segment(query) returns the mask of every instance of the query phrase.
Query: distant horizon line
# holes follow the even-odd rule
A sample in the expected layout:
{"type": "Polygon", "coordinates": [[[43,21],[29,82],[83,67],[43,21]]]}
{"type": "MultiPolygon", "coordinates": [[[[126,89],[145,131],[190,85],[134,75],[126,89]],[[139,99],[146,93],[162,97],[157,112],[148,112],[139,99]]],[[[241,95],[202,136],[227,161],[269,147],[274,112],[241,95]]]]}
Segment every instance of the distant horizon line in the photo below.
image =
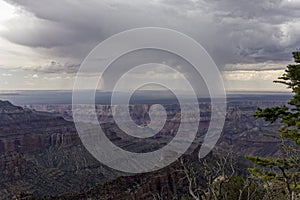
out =
{"type": "MultiPolygon", "coordinates": [[[[290,91],[284,91],[260,90],[256,90],[258,91],[250,90],[226,90],[226,93],[229,94],[252,94],[259,93],[257,94],[264,93],[277,93],[288,94],[292,94],[292,92],[290,91]]],[[[20,90],[0,90],[0,95],[3,94],[15,93],[20,92],[72,92],[72,90],[70,89],[65,90],[53,89],[28,89],[22,90],[22,89],[20,90]]],[[[141,92],[158,92],[167,91],[169,90],[138,90],[141,92]]],[[[106,90],[97,90],[97,92],[112,92],[112,91],[106,90]]],[[[114,91],[115,92],[125,93],[128,91],[114,91]]],[[[89,91],[92,89],[83,89],[81,91],[89,91]]],[[[183,93],[187,91],[177,91],[183,93]]]]}

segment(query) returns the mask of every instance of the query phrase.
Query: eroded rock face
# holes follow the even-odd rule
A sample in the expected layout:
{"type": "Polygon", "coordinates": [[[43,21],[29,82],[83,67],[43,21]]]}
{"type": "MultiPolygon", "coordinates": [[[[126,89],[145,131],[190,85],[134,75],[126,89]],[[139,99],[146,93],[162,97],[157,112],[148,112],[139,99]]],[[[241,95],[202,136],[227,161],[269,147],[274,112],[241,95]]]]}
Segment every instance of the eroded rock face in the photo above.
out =
{"type": "Polygon", "coordinates": [[[1,155],[0,160],[0,173],[3,181],[17,180],[19,178],[24,175],[25,171],[23,167],[22,162],[24,162],[24,160],[20,154],[16,153],[9,153],[11,154],[7,154],[1,155]]]}
{"type": "MultiPolygon", "coordinates": [[[[138,174],[129,176],[121,176],[114,180],[98,186],[92,188],[92,189],[82,192],[68,192],[59,196],[55,195],[51,197],[51,199],[78,200],[90,199],[101,200],[111,200],[115,199],[122,200],[126,200],[130,199],[135,200],[151,200],[155,198],[168,199],[180,199],[181,195],[187,192],[187,182],[184,172],[183,174],[181,163],[178,161],[165,168],[149,173],[138,174]]],[[[25,198],[29,200],[40,199],[47,199],[47,196],[41,196],[34,194],[21,194],[17,197],[21,198],[25,198]]],[[[197,162],[197,156],[196,154],[192,156],[184,156],[191,162],[197,162]]]]}
{"type": "MultiPolygon", "coordinates": [[[[18,192],[45,195],[55,195],[68,192],[75,192],[86,191],[98,184],[102,184],[123,174],[107,168],[93,158],[82,145],[78,136],[73,122],[65,120],[61,115],[67,119],[71,120],[71,105],[44,105],[30,106],[36,110],[14,106],[8,102],[0,101],[0,166],[1,170],[0,177],[0,199],[5,199],[14,195],[18,192]],[[53,113],[42,112],[40,111],[50,111],[53,113]]],[[[223,134],[216,149],[237,152],[243,155],[268,155],[276,153],[278,149],[274,141],[268,141],[262,135],[266,133],[276,133],[277,125],[270,125],[254,119],[253,115],[257,106],[262,106],[278,105],[278,102],[237,102],[228,104],[228,110],[223,134]]],[[[168,113],[168,123],[159,136],[145,140],[137,140],[126,136],[113,122],[111,108],[105,105],[98,105],[96,109],[103,129],[110,139],[117,145],[127,150],[137,152],[151,151],[167,144],[176,133],[177,128],[180,123],[180,115],[178,105],[168,104],[166,109],[168,113]]],[[[157,174],[151,183],[146,181],[140,189],[132,188],[128,198],[144,194],[150,195],[154,190],[155,185],[162,185],[169,184],[168,179],[174,179],[172,174],[166,175],[157,174]]],[[[149,123],[149,105],[137,105],[132,107],[131,117],[138,125],[145,125],[149,123]]],[[[210,108],[208,104],[204,103],[200,105],[201,112],[197,143],[202,140],[210,121],[210,108]]],[[[121,182],[126,186],[126,176],[121,182]]],[[[137,179],[147,180],[142,176],[137,179]]],[[[176,182],[171,184],[180,184],[176,182]]]]}
{"type": "Polygon", "coordinates": [[[39,194],[58,194],[70,191],[80,191],[115,178],[118,173],[104,166],[91,156],[82,145],[73,123],[67,121],[62,118],[52,114],[34,111],[15,106],[8,102],[0,101],[0,199],[9,199],[17,193],[22,192],[27,192],[39,194]]]}
{"type": "MultiPolygon", "coordinates": [[[[226,120],[222,134],[222,140],[220,140],[222,146],[233,150],[245,155],[250,152],[254,154],[257,151],[266,155],[273,153],[274,148],[269,152],[268,148],[266,151],[260,150],[266,144],[274,145],[272,141],[262,135],[266,133],[272,133],[276,134],[278,124],[269,124],[261,120],[256,120],[253,116],[258,106],[259,107],[267,107],[286,104],[285,100],[263,100],[242,101],[229,101],[227,107],[226,120]],[[256,150],[251,147],[252,146],[257,147],[256,150]],[[251,150],[247,151],[249,146],[251,150]]],[[[176,135],[179,125],[196,119],[189,118],[187,122],[181,122],[180,107],[176,104],[164,104],[168,116],[167,121],[163,129],[159,132],[158,136],[173,137],[176,135]]],[[[148,113],[151,105],[147,104],[140,104],[138,105],[133,105],[129,107],[131,119],[138,125],[145,126],[151,122],[148,113]]],[[[210,105],[207,101],[199,104],[200,112],[200,120],[197,138],[201,141],[206,133],[210,123],[211,111],[210,105]]],[[[71,105],[61,104],[55,105],[33,105],[29,107],[33,109],[52,112],[57,114],[59,113],[69,120],[72,120],[72,109],[71,105]]],[[[96,105],[96,111],[100,124],[111,123],[113,127],[114,122],[111,107],[107,105],[96,105]]],[[[84,105],[82,107],[82,122],[88,122],[90,114],[91,113],[85,112],[84,105]]],[[[162,112],[155,113],[162,116],[162,112]]],[[[124,121],[129,120],[124,118],[124,121]]]]}
{"type": "Polygon", "coordinates": [[[10,103],[6,101],[0,101],[0,153],[13,152],[32,153],[46,148],[53,145],[68,145],[79,144],[79,140],[75,129],[72,123],[66,121],[61,117],[57,117],[46,113],[36,112],[28,109],[24,109],[21,107],[14,106],[10,103]]]}

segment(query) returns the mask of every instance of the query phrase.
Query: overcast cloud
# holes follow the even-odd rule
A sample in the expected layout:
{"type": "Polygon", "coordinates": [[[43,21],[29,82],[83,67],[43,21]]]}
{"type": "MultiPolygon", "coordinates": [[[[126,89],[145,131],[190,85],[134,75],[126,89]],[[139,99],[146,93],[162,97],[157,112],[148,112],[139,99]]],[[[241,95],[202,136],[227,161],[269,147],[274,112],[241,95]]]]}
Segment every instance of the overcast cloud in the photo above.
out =
{"type": "MultiPolygon", "coordinates": [[[[292,61],[291,52],[300,47],[300,0],[221,0],[184,0],[157,0],[147,1],[131,0],[127,1],[121,0],[89,0],[85,1],[73,0],[6,0],[10,4],[18,8],[18,14],[4,23],[6,28],[0,32],[0,36],[11,43],[30,48],[43,57],[44,63],[34,64],[27,66],[20,63],[16,68],[42,73],[75,73],[80,63],[93,47],[113,34],[132,28],[151,26],[170,28],[180,31],[192,37],[205,47],[220,69],[231,80],[239,73],[253,73],[250,71],[263,71],[274,72],[274,76],[270,77],[271,81],[278,74],[278,70],[283,70],[286,64],[292,61]],[[229,76],[229,71],[236,71],[229,76]]],[[[5,63],[0,63],[1,67],[5,67],[5,63]]]]}

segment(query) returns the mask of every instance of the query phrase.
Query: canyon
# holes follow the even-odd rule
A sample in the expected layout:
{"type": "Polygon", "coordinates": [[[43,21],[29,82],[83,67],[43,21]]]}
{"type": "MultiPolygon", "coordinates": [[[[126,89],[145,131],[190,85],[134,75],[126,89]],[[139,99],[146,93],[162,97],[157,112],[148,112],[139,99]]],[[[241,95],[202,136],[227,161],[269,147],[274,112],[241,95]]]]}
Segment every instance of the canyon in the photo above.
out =
{"type": "MultiPolygon", "coordinates": [[[[150,175],[130,175],[111,169],[97,161],[85,148],[80,141],[73,122],[71,104],[42,104],[16,106],[7,101],[0,101],[0,199],[9,199],[15,196],[29,194],[33,199],[34,195],[38,200],[42,196],[73,193],[82,195],[87,191],[103,194],[103,199],[111,199],[112,197],[104,193],[122,186],[120,184],[124,183],[123,187],[131,189],[128,198],[136,199],[133,194],[147,194],[144,199],[150,198],[150,194],[158,192],[151,182],[159,182],[163,185],[170,184],[179,184],[174,171],[165,169],[161,172],[156,172],[152,180],[150,175]],[[128,186],[131,180],[139,180],[144,182],[137,190],[128,186]],[[97,189],[91,189],[98,185],[102,192],[97,189]],[[129,183],[125,183],[129,175],[129,183]],[[174,180],[169,183],[165,180],[174,180]]],[[[257,100],[241,101],[233,100],[228,102],[226,120],[222,135],[213,152],[219,153],[226,152],[236,152],[237,156],[254,155],[267,156],[279,153],[277,145],[278,141],[265,138],[262,134],[269,133],[275,134],[279,124],[268,124],[261,120],[256,120],[253,116],[257,107],[271,106],[284,104],[286,100],[257,100]]],[[[175,104],[164,104],[167,114],[167,122],[162,131],[153,137],[145,139],[138,139],[127,136],[114,122],[111,109],[108,105],[96,105],[96,111],[101,127],[112,142],[126,150],[134,152],[146,152],[155,150],[165,145],[175,136],[177,128],[180,122],[180,108],[175,104]]],[[[210,120],[210,109],[208,101],[199,104],[201,115],[197,137],[189,152],[193,152],[202,141],[210,120]]],[[[151,104],[139,104],[131,106],[130,111],[131,118],[137,124],[145,127],[149,122],[148,112],[151,104]]],[[[82,121],[87,123],[89,112],[82,121]]],[[[177,189],[170,186],[167,190],[172,191],[177,189]]]]}

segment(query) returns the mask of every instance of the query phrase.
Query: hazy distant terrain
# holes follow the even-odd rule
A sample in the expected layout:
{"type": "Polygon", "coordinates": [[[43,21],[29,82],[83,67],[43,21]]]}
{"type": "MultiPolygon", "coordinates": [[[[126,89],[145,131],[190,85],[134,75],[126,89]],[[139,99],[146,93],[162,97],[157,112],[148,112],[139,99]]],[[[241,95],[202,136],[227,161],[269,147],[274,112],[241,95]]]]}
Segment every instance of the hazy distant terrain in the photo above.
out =
{"type": "MultiPolygon", "coordinates": [[[[8,100],[14,104],[19,105],[58,104],[72,104],[72,91],[68,90],[64,91],[52,90],[29,90],[25,91],[0,91],[0,100],[8,100]]],[[[248,101],[253,100],[258,100],[283,101],[287,101],[291,97],[291,93],[285,92],[280,93],[272,92],[244,92],[246,93],[238,92],[230,92],[226,95],[229,101],[244,100],[248,101]]],[[[146,103],[172,103],[177,102],[176,98],[171,92],[165,91],[145,91],[141,90],[134,93],[133,97],[131,99],[132,103],[137,103],[141,104],[146,103]]],[[[95,104],[110,104],[110,100],[111,92],[97,91],[95,95],[95,104]]],[[[206,101],[210,101],[208,96],[199,96],[201,102],[206,101]]],[[[123,93],[119,92],[120,96],[125,96],[126,93],[122,92],[123,93]]],[[[187,102],[190,96],[182,94],[186,97],[187,102]]],[[[85,92],[82,90],[83,99],[84,104],[84,96],[85,92]]]]}

